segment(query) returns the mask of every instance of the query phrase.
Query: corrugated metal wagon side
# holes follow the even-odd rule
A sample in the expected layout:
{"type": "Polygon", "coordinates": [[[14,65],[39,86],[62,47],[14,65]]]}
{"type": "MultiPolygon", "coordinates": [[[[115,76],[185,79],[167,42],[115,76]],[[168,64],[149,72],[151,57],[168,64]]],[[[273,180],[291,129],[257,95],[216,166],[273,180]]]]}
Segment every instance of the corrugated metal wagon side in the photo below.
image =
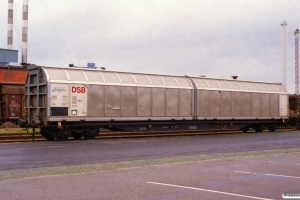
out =
{"type": "Polygon", "coordinates": [[[116,130],[122,130],[143,132],[158,131],[193,130],[214,129],[240,129],[246,132],[250,128],[260,131],[267,126],[271,132],[275,130],[282,120],[288,118],[288,96],[284,88],[279,84],[249,82],[179,76],[121,72],[76,68],[39,67],[32,65],[28,67],[29,71],[25,86],[25,101],[26,117],[22,123],[32,127],[40,126],[42,135],[51,140],[72,137],[79,140],[82,136],[87,139],[94,138],[99,132],[100,127],[116,130]]]}
{"type": "Polygon", "coordinates": [[[39,67],[31,66],[27,79],[25,87],[25,102],[27,113],[27,117],[25,121],[31,126],[38,124],[42,125],[42,133],[50,139],[72,136],[77,139],[83,136],[86,138],[91,138],[98,134],[99,127],[103,127],[111,129],[120,129],[134,131],[146,131],[169,130],[174,120],[192,120],[192,115],[193,87],[186,77],[118,72],[72,68],[39,67]]]}
{"type": "Polygon", "coordinates": [[[241,129],[246,133],[249,128],[253,128],[257,131],[261,131],[266,127],[271,131],[275,130],[280,121],[288,119],[288,95],[282,84],[231,80],[226,80],[202,78],[193,78],[197,88],[197,119],[200,120],[224,121],[223,128],[237,124],[242,125],[241,129]],[[230,122],[225,122],[226,120],[230,120],[230,122]]]}

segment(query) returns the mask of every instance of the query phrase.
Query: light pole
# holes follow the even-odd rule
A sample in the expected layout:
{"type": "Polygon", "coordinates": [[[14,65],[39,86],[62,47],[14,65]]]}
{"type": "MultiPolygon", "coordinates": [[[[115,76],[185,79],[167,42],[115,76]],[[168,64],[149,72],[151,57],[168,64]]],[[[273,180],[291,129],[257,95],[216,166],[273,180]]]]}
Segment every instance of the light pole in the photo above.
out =
{"type": "Polygon", "coordinates": [[[294,32],[295,38],[295,93],[297,97],[296,100],[296,128],[298,131],[298,127],[299,121],[298,123],[299,117],[299,31],[297,28],[294,32]]]}
{"type": "Polygon", "coordinates": [[[285,88],[287,89],[286,72],[286,29],[287,23],[285,19],[281,24],[282,30],[282,83],[284,87],[285,88]]]}

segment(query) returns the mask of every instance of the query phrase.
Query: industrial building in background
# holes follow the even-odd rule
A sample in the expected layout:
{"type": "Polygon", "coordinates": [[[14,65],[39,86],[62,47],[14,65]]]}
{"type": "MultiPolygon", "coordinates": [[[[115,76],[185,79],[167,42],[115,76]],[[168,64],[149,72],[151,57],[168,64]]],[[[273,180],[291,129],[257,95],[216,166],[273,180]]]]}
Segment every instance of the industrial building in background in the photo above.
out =
{"type": "MultiPolygon", "coordinates": [[[[25,65],[20,65],[18,61],[18,51],[13,49],[13,20],[14,22],[13,0],[8,0],[8,14],[7,45],[7,49],[0,48],[0,125],[4,122],[17,122],[18,118],[21,118],[23,113],[22,112],[24,92],[24,86],[28,72],[25,65]]],[[[28,8],[23,6],[24,10],[27,11],[23,14],[23,18],[28,19],[28,8]]],[[[23,28],[26,34],[23,34],[23,40],[27,42],[27,28],[23,28]]],[[[24,23],[27,27],[27,23],[22,22],[24,26],[24,23]]],[[[28,0],[24,2],[28,4],[28,0]]],[[[27,46],[27,43],[24,44],[27,46]]],[[[24,61],[27,62],[27,59],[24,61]]],[[[23,52],[27,52],[27,50],[23,52]]]]}

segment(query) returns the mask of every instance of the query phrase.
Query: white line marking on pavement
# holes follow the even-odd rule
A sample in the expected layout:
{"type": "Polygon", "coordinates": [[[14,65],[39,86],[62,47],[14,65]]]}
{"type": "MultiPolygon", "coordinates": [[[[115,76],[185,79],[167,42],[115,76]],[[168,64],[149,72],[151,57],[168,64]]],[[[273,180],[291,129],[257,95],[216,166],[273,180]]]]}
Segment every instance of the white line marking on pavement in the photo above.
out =
{"type": "Polygon", "coordinates": [[[177,185],[169,184],[154,182],[148,182],[149,184],[153,184],[166,186],[182,188],[186,189],[190,189],[203,191],[216,193],[229,195],[234,196],[244,197],[248,198],[264,200],[272,200],[270,199],[269,199],[257,197],[250,196],[237,194],[224,192],[211,190],[204,189],[191,187],[177,185]]]}
{"type": "Polygon", "coordinates": [[[276,176],[281,177],[294,178],[300,179],[300,177],[292,176],[280,175],[270,174],[266,174],[264,175],[271,176],[276,176]]]}
{"type": "MultiPolygon", "coordinates": [[[[263,175],[270,176],[275,176],[282,177],[291,178],[295,178],[300,179],[300,177],[292,176],[283,175],[269,174],[265,174],[263,175]]],[[[258,174],[259,176],[259,173],[248,172],[238,171],[234,171],[237,173],[245,173],[252,174],[250,173],[254,174],[258,174]]]]}
{"type": "Polygon", "coordinates": [[[234,172],[241,173],[251,173],[253,172],[248,172],[240,171],[236,171],[234,172]]]}

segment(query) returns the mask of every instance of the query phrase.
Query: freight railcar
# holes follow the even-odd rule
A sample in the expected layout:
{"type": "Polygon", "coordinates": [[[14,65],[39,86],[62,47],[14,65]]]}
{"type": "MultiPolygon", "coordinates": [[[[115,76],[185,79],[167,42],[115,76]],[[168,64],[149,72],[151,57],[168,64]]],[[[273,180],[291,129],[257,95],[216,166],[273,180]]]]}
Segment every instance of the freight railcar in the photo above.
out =
{"type": "Polygon", "coordinates": [[[121,72],[81,68],[61,68],[30,65],[25,87],[25,102],[26,118],[19,121],[23,126],[41,127],[41,134],[49,140],[72,137],[79,140],[83,135],[86,139],[93,138],[99,134],[99,127],[115,130],[122,130],[143,132],[160,131],[223,129],[240,129],[246,133],[250,127],[259,132],[266,128],[273,132],[282,122],[288,118],[288,94],[282,85],[277,83],[267,83],[220,79],[164,75],[121,72]]]}
{"type": "Polygon", "coordinates": [[[295,126],[299,124],[299,112],[300,108],[299,103],[300,103],[299,99],[299,95],[294,94],[290,94],[289,97],[289,116],[288,125],[295,126]]]}
{"type": "Polygon", "coordinates": [[[17,123],[18,119],[22,117],[23,100],[24,94],[24,83],[2,82],[0,82],[0,124],[1,124],[8,121],[10,122],[17,123]]]}
{"type": "Polygon", "coordinates": [[[26,68],[22,66],[1,65],[0,68],[0,123],[8,122],[17,123],[19,118],[22,117],[22,100],[24,96],[24,87],[26,78],[28,72],[26,68]]]}

